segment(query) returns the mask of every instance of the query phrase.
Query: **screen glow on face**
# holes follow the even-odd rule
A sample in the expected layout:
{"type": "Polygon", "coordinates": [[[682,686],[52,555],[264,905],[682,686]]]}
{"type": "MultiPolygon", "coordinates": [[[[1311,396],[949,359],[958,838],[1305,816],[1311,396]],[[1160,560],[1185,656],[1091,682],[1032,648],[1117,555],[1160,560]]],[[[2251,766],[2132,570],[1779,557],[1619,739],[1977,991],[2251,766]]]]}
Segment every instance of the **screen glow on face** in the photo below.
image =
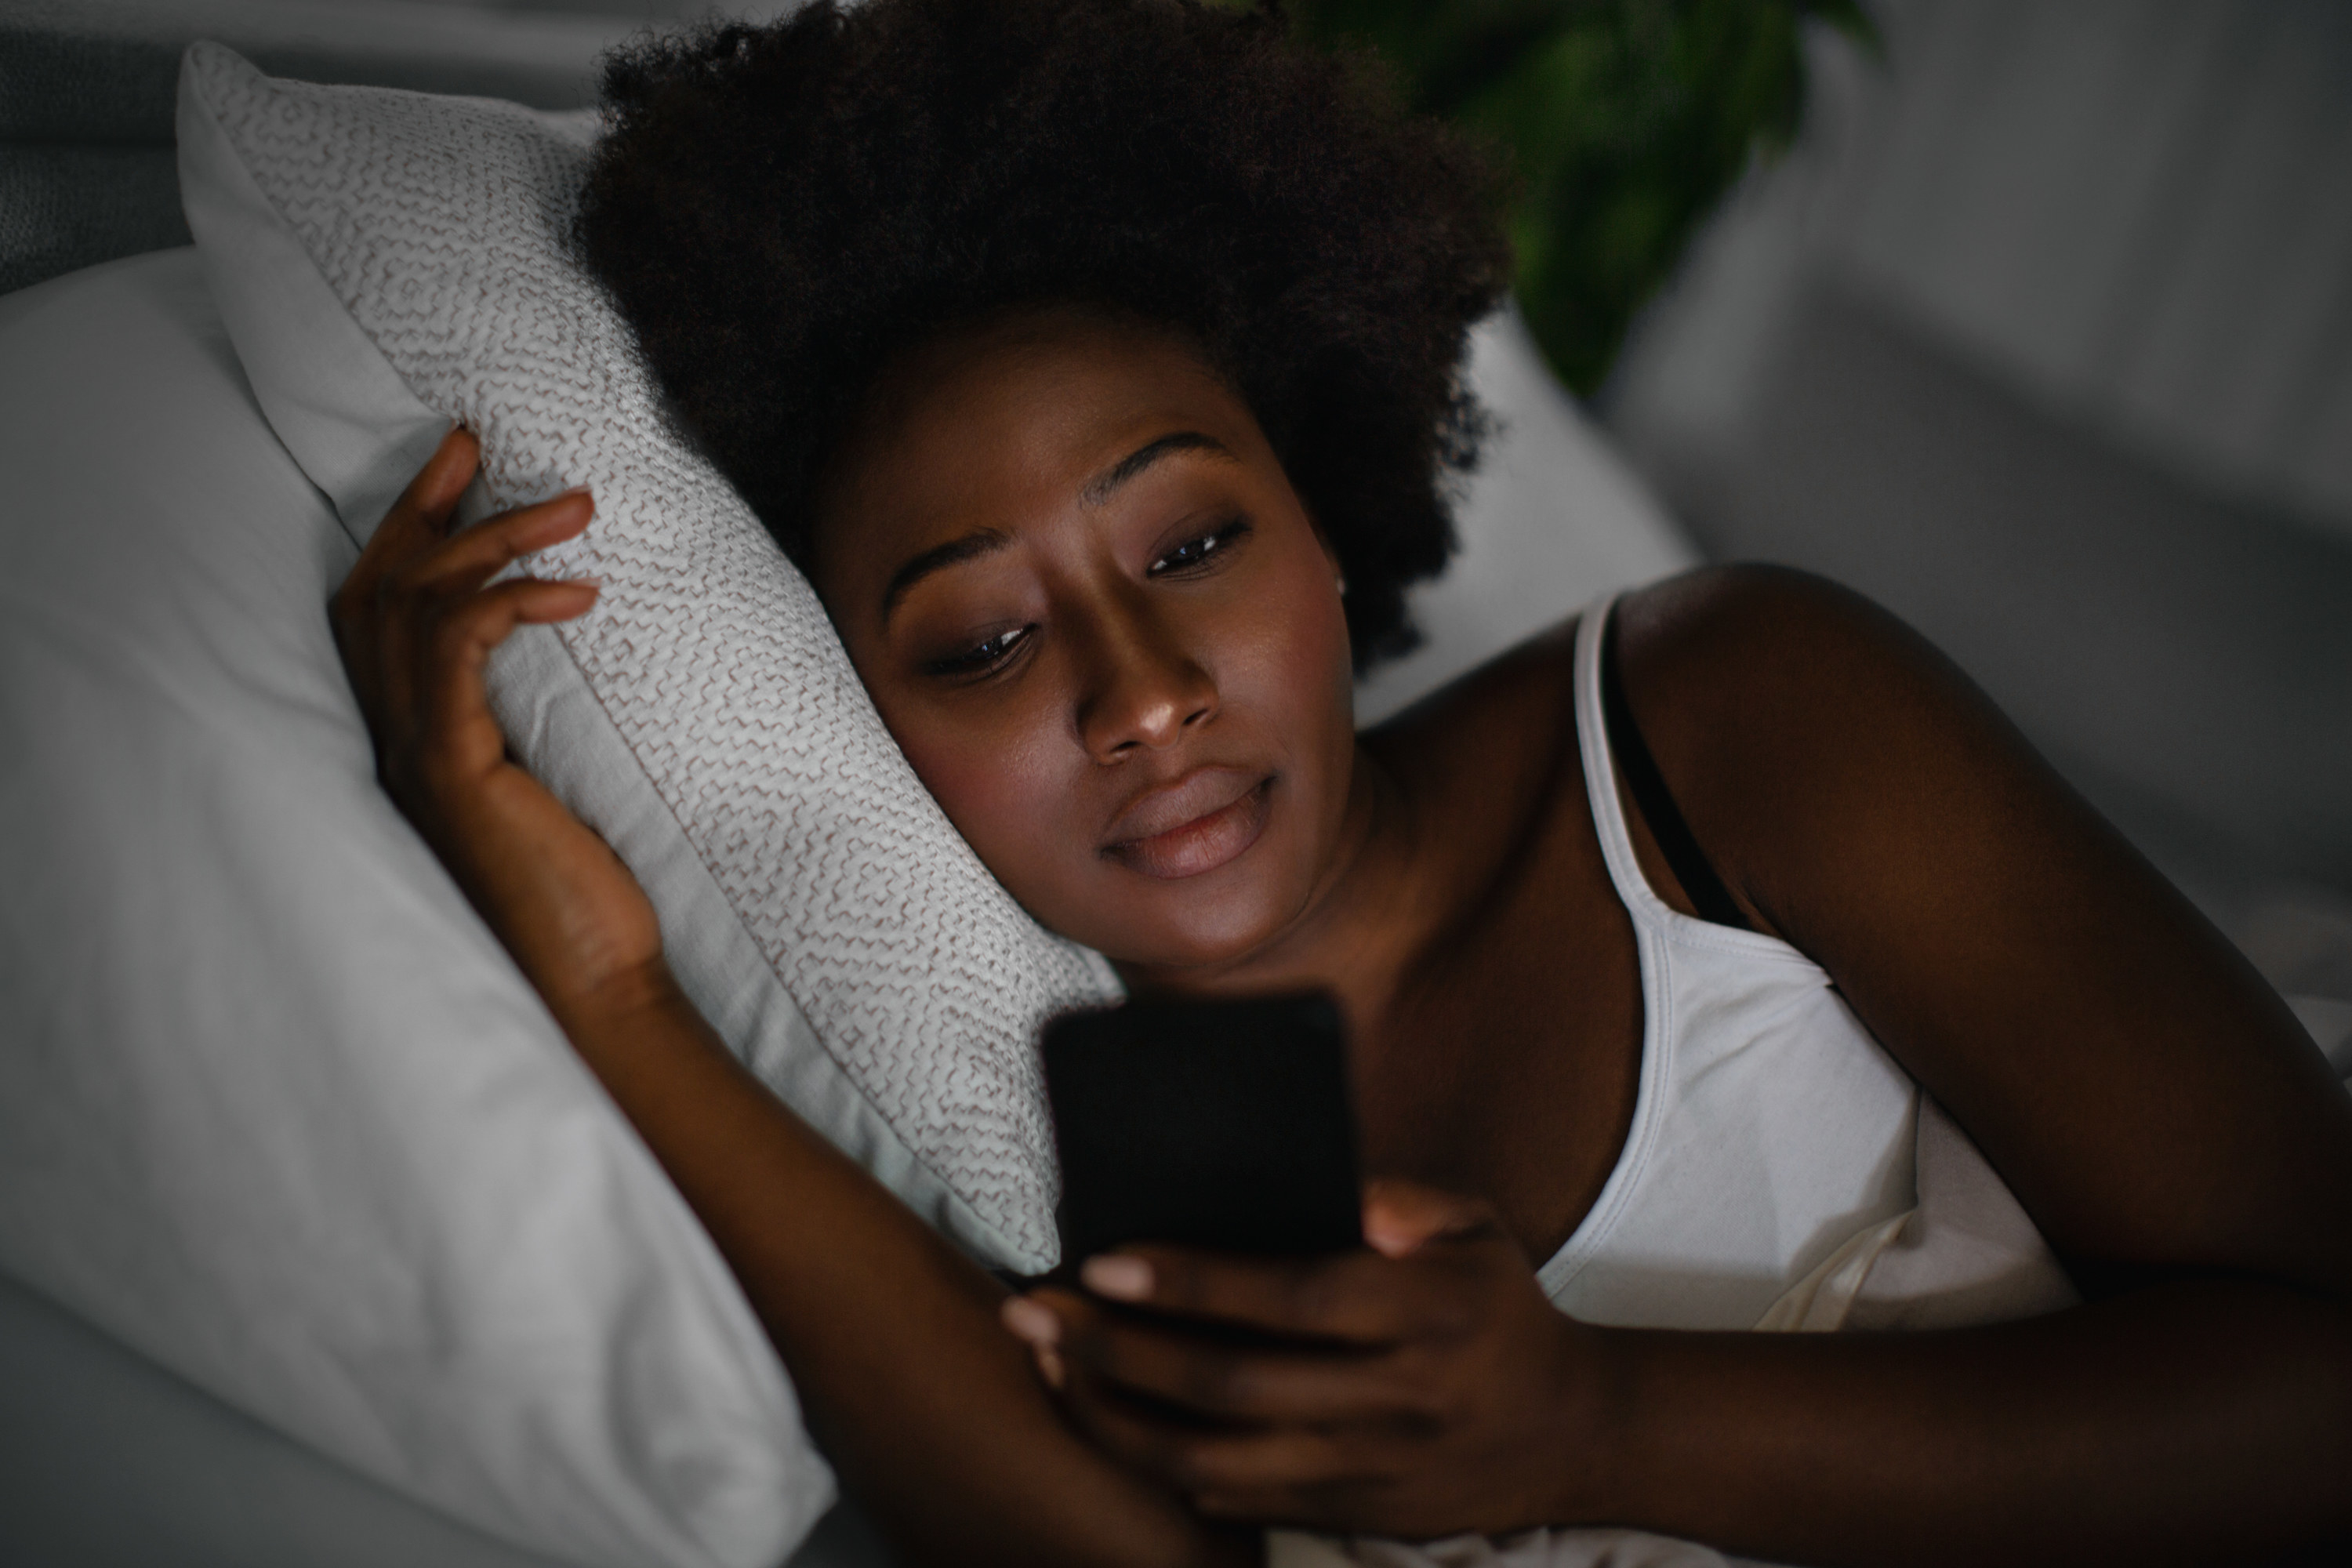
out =
{"type": "Polygon", "coordinates": [[[930,345],[891,369],[829,472],[817,529],[815,580],[876,705],[921,779],[989,868],[1042,923],[1121,961],[1181,965],[1224,963],[1257,949],[1299,916],[1338,849],[1354,752],[1349,645],[1333,560],[1245,404],[1178,337],[1076,309],[1034,311],[930,345]]]}

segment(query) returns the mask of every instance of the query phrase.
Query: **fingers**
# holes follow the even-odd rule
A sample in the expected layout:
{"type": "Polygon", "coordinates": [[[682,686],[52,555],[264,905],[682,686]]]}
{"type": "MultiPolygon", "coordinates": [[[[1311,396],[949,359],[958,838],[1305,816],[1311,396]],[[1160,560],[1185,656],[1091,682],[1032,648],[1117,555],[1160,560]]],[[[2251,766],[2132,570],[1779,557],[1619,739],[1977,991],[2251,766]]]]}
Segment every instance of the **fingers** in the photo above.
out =
{"type": "Polygon", "coordinates": [[[579,535],[593,516],[593,500],[585,489],[576,489],[494,517],[423,552],[394,574],[407,586],[423,591],[462,592],[477,587],[519,559],[579,535]]]}
{"type": "Polygon", "coordinates": [[[504,737],[489,708],[485,669],[490,653],[520,625],[569,620],[592,607],[601,590],[593,582],[549,582],[520,578],[469,594],[415,599],[404,605],[404,613],[384,616],[374,628],[375,668],[372,692],[363,694],[382,781],[413,818],[422,821],[438,815],[442,807],[431,805],[508,763],[504,737]]]}
{"type": "Polygon", "coordinates": [[[1000,1314],[1005,1327],[1030,1346],[1041,1378],[1052,1388],[1061,1391],[1066,1384],[1066,1368],[1060,1353],[1061,1321],[1051,1309],[1023,1295],[1012,1295],[1003,1301],[1000,1314]]]}
{"type": "Polygon", "coordinates": [[[1005,1325],[1029,1342],[1070,1422],[1124,1464],[1172,1487],[1208,1517],[1422,1537],[1520,1521],[1553,1471],[1543,1457],[1590,1381],[1591,1335],[1545,1300],[1521,1250],[1485,1204],[1405,1184],[1381,1183],[1366,1193],[1367,1249],[1319,1259],[1242,1258],[1169,1246],[1138,1246],[1087,1260],[1078,1271],[1084,1291],[1049,1285],[1004,1308],[1005,1325]]]}
{"type": "Polygon", "coordinates": [[[589,524],[594,509],[588,492],[582,488],[500,514],[450,538],[449,530],[457,502],[478,467],[478,446],[470,432],[453,427],[378,527],[338,595],[340,613],[362,608],[356,603],[389,591],[461,590],[480,585],[514,560],[576,536],[589,524]]]}
{"type": "Polygon", "coordinates": [[[405,561],[444,536],[457,502],[479,465],[479,447],[470,431],[453,426],[370,537],[345,585],[348,593],[355,584],[369,589],[392,563],[405,561]]]}
{"type": "Polygon", "coordinates": [[[511,563],[582,533],[593,517],[593,500],[585,489],[577,489],[493,517],[451,539],[432,541],[408,556],[382,563],[372,584],[371,604],[350,608],[387,617],[413,612],[416,602],[457,598],[480,588],[511,563]]]}
{"type": "Polygon", "coordinates": [[[426,761],[471,770],[505,762],[505,744],[488,708],[484,670],[490,653],[521,625],[564,621],[587,612],[601,590],[593,582],[519,579],[488,588],[456,603],[434,626],[425,682],[424,728],[429,748],[437,742],[440,754],[426,761]]]}
{"type": "Polygon", "coordinates": [[[520,623],[567,619],[587,611],[596,596],[593,586],[514,583],[482,594],[484,585],[513,562],[581,534],[593,516],[593,498],[580,489],[496,516],[451,538],[446,534],[459,498],[478,469],[480,449],[470,433],[456,427],[448,433],[380,525],[330,606],[336,643],[376,746],[380,771],[386,780],[415,776],[431,736],[455,723],[464,744],[438,747],[446,754],[466,754],[481,738],[467,729],[478,714],[488,724],[480,676],[488,654],[520,623]]]}
{"type": "Polygon", "coordinates": [[[1441,1237],[1466,1237],[1483,1234],[1496,1223],[1492,1209],[1481,1201],[1400,1180],[1378,1178],[1367,1184],[1362,1223],[1366,1243],[1386,1258],[1404,1258],[1441,1237]]]}
{"type": "Polygon", "coordinates": [[[1457,1294],[1447,1284],[1454,1259],[1428,1251],[1409,1268],[1369,1249],[1309,1259],[1244,1258],[1160,1245],[1142,1245],[1087,1260],[1078,1276],[1087,1289],[1107,1300],[1181,1317],[1211,1320],[1273,1334],[1377,1345],[1449,1331],[1457,1294]]]}
{"type": "Polygon", "coordinates": [[[1004,1308],[1005,1325],[1029,1342],[1072,1424],[1124,1463],[1180,1490],[1204,1514],[1261,1522],[1324,1523],[1378,1533],[1444,1534],[1486,1519],[1504,1524],[1526,1518],[1527,1490],[1549,1471],[1539,1458],[1588,1380],[1590,1335],[1545,1300],[1517,1247],[1482,1205],[1413,1191],[1373,1194],[1370,1206],[1417,1245],[1402,1258],[1370,1250],[1323,1260],[1236,1258],[1170,1247],[1136,1247],[1091,1260],[1079,1271],[1088,1293],[1050,1285],[1004,1308]],[[1534,1471],[1514,1458],[1534,1454],[1534,1471]]]}
{"type": "Polygon", "coordinates": [[[1075,1354],[1054,1379],[1069,1418],[1089,1440],[1123,1464],[1186,1494],[1199,1510],[1218,1517],[1253,1521],[1337,1525],[1366,1520],[1366,1502],[1396,1485],[1416,1447],[1390,1412],[1376,1412],[1368,1418],[1273,1421],[1202,1415],[1113,1382],[1081,1363],[1075,1354]]]}
{"type": "Polygon", "coordinates": [[[1121,1394],[1223,1423],[1375,1424],[1403,1431],[1428,1427],[1437,1413],[1422,1407],[1423,1386],[1410,1373],[1413,1352],[1391,1348],[1367,1350],[1344,1345],[1211,1337],[1178,1321],[1099,1309],[1069,1293],[1048,1289],[1032,1304],[1060,1325],[1052,1349],[1064,1367],[1076,1370],[1081,1394],[1108,1385],[1121,1394]]]}
{"type": "Polygon", "coordinates": [[[452,425],[417,475],[412,479],[370,542],[371,549],[389,531],[388,547],[394,548],[423,534],[436,538],[445,535],[458,500],[479,467],[479,441],[464,426],[452,425]]]}

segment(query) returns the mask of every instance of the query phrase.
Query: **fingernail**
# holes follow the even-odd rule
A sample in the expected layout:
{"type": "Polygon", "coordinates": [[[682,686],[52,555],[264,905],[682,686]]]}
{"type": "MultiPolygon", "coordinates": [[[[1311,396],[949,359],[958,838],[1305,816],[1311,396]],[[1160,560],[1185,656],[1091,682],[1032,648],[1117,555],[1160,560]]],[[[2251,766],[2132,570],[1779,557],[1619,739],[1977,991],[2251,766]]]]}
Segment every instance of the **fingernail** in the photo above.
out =
{"type": "Polygon", "coordinates": [[[1080,1271],[1081,1281],[1095,1293],[1117,1300],[1136,1300],[1148,1297],[1152,1289],[1153,1277],[1150,1266],[1142,1258],[1122,1255],[1104,1255],[1087,1259],[1080,1271]]]}
{"type": "Polygon", "coordinates": [[[1059,1392],[1065,1385],[1066,1375],[1064,1362],[1057,1351],[1048,1345],[1034,1346],[1034,1357],[1040,1374],[1050,1387],[1059,1392]]]}
{"type": "Polygon", "coordinates": [[[1060,1320],[1051,1310],[1025,1297],[1013,1295],[1004,1301],[1001,1310],[1001,1318],[1005,1327],[1017,1337],[1042,1350],[1048,1350],[1058,1342],[1061,1328],[1060,1320]]]}
{"type": "Polygon", "coordinates": [[[1417,1249],[1420,1237],[1381,1205],[1368,1205],[1363,1215],[1361,1229],[1365,1243],[1374,1250],[1391,1258],[1403,1257],[1417,1249]]]}

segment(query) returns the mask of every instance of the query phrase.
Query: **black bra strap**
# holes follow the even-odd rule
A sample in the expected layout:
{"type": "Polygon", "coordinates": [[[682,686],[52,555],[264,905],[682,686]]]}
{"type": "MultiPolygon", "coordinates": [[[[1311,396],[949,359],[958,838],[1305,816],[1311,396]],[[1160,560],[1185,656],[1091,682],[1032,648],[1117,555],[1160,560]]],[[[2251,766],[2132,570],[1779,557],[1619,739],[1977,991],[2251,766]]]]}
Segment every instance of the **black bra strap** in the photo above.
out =
{"type": "Polygon", "coordinates": [[[1753,930],[1694,838],[1633,718],[1623,693],[1619,666],[1617,621],[1612,615],[1603,632],[1600,676],[1605,725],[1612,748],[1630,792],[1662,854],[1702,921],[1743,930],[1753,930]]]}

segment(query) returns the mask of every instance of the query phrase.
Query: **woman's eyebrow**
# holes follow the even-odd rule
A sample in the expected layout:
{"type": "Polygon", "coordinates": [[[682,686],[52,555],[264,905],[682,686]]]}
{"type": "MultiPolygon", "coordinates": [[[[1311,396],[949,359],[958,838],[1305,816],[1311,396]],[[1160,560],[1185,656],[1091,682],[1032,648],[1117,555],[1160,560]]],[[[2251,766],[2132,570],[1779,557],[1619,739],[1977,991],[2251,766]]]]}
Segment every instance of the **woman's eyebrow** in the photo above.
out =
{"type": "MultiPolygon", "coordinates": [[[[1222,441],[1198,431],[1180,431],[1155,438],[1086,482],[1079,492],[1082,502],[1090,507],[1102,505],[1119,489],[1164,458],[1183,451],[1204,451],[1230,463],[1240,461],[1222,441]]],[[[980,530],[919,553],[903,563],[887,582],[881,605],[881,618],[886,625],[899,601],[919,581],[936,572],[999,550],[1012,542],[1007,535],[994,530],[980,530]]]]}
{"type": "Polygon", "coordinates": [[[1182,451],[1209,451],[1228,461],[1239,461],[1223,443],[1202,432],[1181,431],[1155,438],[1087,481],[1080,490],[1081,502],[1090,507],[1104,504],[1118,489],[1165,458],[1182,451]]]}
{"type": "Polygon", "coordinates": [[[1003,548],[1012,542],[1007,535],[992,529],[982,529],[917,554],[901,565],[887,583],[881,605],[881,616],[886,626],[898,603],[913,585],[933,573],[1003,548]]]}

